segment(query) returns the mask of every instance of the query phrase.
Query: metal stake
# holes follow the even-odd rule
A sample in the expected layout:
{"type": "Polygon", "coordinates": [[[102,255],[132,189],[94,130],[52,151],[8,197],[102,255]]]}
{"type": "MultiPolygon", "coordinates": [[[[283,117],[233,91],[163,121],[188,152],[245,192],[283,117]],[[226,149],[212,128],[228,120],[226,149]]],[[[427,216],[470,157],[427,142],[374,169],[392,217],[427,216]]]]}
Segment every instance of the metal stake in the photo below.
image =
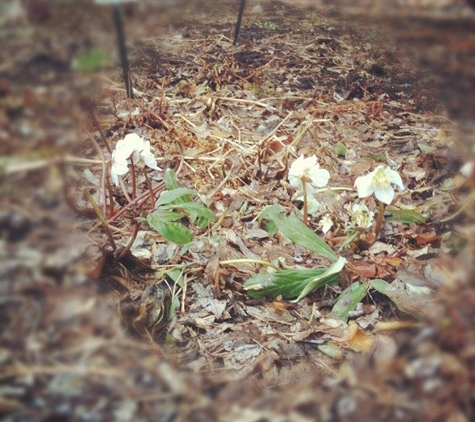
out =
{"type": "Polygon", "coordinates": [[[239,9],[238,18],[236,23],[234,36],[233,45],[236,46],[238,39],[241,23],[243,14],[245,7],[246,0],[241,0],[239,9]]]}
{"type": "Polygon", "coordinates": [[[113,5],[113,13],[114,21],[117,33],[117,39],[123,72],[123,74],[127,96],[129,98],[133,99],[134,97],[130,74],[129,65],[125,40],[125,36],[123,27],[119,2],[115,1],[113,5]]]}

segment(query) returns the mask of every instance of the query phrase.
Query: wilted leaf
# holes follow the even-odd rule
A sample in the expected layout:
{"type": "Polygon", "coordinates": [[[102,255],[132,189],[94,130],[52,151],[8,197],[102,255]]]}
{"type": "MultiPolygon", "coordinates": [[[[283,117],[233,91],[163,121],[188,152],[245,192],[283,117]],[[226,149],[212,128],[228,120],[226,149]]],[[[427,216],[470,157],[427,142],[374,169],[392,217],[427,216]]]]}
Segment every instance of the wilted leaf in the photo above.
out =
{"type": "Polygon", "coordinates": [[[384,280],[375,279],[370,281],[371,286],[376,290],[388,296],[391,301],[395,303],[398,308],[402,311],[413,316],[422,317],[425,315],[425,307],[431,306],[432,297],[430,296],[431,291],[428,287],[422,286],[414,286],[397,279],[390,284],[385,282],[384,280]]]}

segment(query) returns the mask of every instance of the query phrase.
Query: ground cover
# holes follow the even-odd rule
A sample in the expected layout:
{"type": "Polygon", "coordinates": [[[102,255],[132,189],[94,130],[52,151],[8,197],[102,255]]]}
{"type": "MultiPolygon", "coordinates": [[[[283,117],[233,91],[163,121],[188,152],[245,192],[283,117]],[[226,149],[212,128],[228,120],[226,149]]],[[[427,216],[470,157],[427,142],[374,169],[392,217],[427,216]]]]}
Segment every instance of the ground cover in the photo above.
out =
{"type": "MultiPolygon", "coordinates": [[[[71,74],[68,62],[91,57],[90,43],[114,46],[111,34],[89,32],[91,39],[80,38],[81,29],[92,23],[71,4],[53,11],[52,20],[74,15],[77,29],[59,43],[53,31],[28,23],[26,32],[16,33],[17,26],[7,26],[3,35],[9,42],[2,76],[4,137],[18,137],[18,144],[5,143],[3,154],[10,157],[4,169],[3,256],[4,329],[3,379],[8,382],[1,404],[12,420],[43,420],[54,417],[130,420],[260,420],[271,417],[283,420],[345,420],[350,417],[398,420],[469,420],[472,413],[473,359],[473,176],[460,174],[461,165],[470,161],[470,135],[459,131],[447,112],[441,114],[427,84],[426,71],[404,56],[392,36],[343,17],[338,11],[273,2],[255,6],[248,12],[237,48],[230,45],[235,14],[231,2],[216,10],[198,4],[179,11],[146,6],[131,10],[127,30],[133,41],[130,53],[134,99],[127,99],[119,71],[112,65],[95,65],[93,73],[71,74]],[[257,274],[269,278],[269,263],[280,270],[328,269],[336,256],[346,260],[337,283],[323,285],[296,303],[279,297],[288,293],[284,286],[272,298],[256,298],[262,290],[249,290],[249,280],[257,274]],[[373,197],[359,198],[354,181],[382,164],[400,173],[405,190],[397,190],[377,233],[374,226],[357,227],[354,205],[363,205],[376,216],[382,209],[373,197]],[[109,180],[106,165],[118,141],[132,132],[148,140],[160,169],[130,170],[117,185],[109,180]],[[288,178],[290,165],[301,155],[318,157],[319,166],[330,173],[328,184],[318,189],[307,220],[311,236],[303,229],[304,205],[288,178]],[[173,24],[165,32],[157,23],[157,15],[173,24]],[[267,206],[282,206],[283,214],[273,215],[267,206]],[[315,234],[327,244],[331,253],[315,241],[315,234]],[[34,48],[25,48],[33,35],[37,42],[34,48]]],[[[95,12],[91,22],[107,22],[107,10],[95,12]]],[[[454,110],[470,122],[458,96],[454,110]]],[[[454,66],[471,75],[469,66],[454,66]]],[[[107,63],[108,55],[100,51],[99,58],[107,63]]],[[[71,26],[58,24],[60,34],[71,26]]]]}

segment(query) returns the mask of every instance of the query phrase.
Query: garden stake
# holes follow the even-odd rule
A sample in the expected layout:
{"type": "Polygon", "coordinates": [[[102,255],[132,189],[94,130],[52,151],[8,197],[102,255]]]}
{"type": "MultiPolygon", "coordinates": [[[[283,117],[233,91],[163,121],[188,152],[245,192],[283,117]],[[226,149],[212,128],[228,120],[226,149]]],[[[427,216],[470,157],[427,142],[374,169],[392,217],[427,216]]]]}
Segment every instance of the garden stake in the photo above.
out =
{"type": "Polygon", "coordinates": [[[233,45],[236,46],[237,44],[240,28],[243,14],[245,6],[245,0],[241,0],[238,14],[238,18],[236,23],[234,36],[233,45]]]}
{"type": "Polygon", "coordinates": [[[113,13],[114,21],[117,33],[117,40],[119,52],[121,60],[122,67],[127,97],[133,99],[134,97],[133,90],[131,82],[129,66],[125,41],[125,36],[122,23],[120,7],[119,2],[115,1],[113,5],[113,13]]]}

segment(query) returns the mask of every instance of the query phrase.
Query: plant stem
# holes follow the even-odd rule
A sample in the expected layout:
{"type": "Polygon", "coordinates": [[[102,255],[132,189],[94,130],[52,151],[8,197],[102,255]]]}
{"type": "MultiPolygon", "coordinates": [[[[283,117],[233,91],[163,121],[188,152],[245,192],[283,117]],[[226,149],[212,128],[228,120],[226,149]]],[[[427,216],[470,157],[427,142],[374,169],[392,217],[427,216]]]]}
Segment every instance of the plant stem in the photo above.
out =
{"type": "Polygon", "coordinates": [[[132,174],[132,200],[135,200],[136,196],[136,168],[133,162],[132,162],[131,166],[132,174]]]}
{"type": "Polygon", "coordinates": [[[307,227],[308,225],[308,208],[307,193],[306,182],[303,177],[302,179],[302,183],[303,201],[304,199],[303,206],[303,222],[307,227]]]}
{"type": "Polygon", "coordinates": [[[383,202],[379,201],[379,209],[377,218],[376,223],[375,230],[375,234],[376,238],[377,238],[380,232],[381,227],[384,216],[384,213],[386,206],[383,202]]]}
{"type": "Polygon", "coordinates": [[[106,234],[113,249],[115,251],[117,248],[108,223],[101,210],[89,191],[90,190],[86,188],[85,187],[84,192],[88,200],[96,213],[97,216],[99,220],[102,224],[106,234]]]}
{"type": "Polygon", "coordinates": [[[152,186],[149,178],[147,173],[144,168],[143,171],[143,173],[145,177],[146,181],[150,196],[150,200],[152,208],[152,210],[155,206],[155,200],[152,186]]]}

